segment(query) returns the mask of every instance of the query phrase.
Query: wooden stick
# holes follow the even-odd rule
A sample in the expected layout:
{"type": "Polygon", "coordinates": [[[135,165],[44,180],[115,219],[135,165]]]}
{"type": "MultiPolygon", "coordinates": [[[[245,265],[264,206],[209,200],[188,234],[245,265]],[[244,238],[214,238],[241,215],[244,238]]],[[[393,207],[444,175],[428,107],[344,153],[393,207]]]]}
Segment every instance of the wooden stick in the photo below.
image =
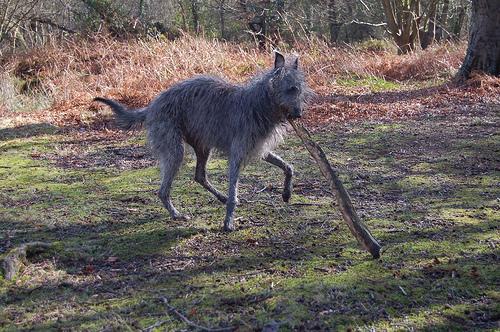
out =
{"type": "Polygon", "coordinates": [[[367,228],[360,220],[353,206],[349,195],[347,191],[338,176],[337,172],[333,169],[321,147],[317,143],[313,141],[310,134],[302,124],[289,120],[290,123],[299,137],[300,137],[305,146],[318,165],[322,174],[326,178],[330,185],[332,192],[335,194],[341,213],[351,232],[362,246],[376,259],[380,257],[380,245],[373,237],[367,228]]]}
{"type": "Polygon", "coordinates": [[[168,299],[164,297],[160,297],[160,300],[164,303],[168,310],[170,312],[174,314],[182,321],[191,327],[201,331],[212,332],[227,332],[236,330],[236,327],[232,327],[212,328],[208,328],[197,324],[191,321],[174,307],[170,305],[168,299]]]}

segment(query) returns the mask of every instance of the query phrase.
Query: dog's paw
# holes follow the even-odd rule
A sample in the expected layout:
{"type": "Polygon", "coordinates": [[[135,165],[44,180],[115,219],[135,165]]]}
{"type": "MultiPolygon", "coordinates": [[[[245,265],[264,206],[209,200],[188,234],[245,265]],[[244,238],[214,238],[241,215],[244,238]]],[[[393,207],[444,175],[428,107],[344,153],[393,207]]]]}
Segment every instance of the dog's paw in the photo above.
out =
{"type": "Polygon", "coordinates": [[[282,198],[284,202],[288,203],[291,197],[291,192],[287,190],[284,190],[282,194],[282,198]]]}
{"type": "Polygon", "coordinates": [[[235,231],[235,227],[234,225],[226,226],[226,224],[223,228],[223,231],[226,232],[231,232],[235,231]]]}
{"type": "Polygon", "coordinates": [[[224,223],[223,231],[226,232],[231,232],[235,230],[234,222],[233,221],[229,221],[225,220],[224,223]]]}

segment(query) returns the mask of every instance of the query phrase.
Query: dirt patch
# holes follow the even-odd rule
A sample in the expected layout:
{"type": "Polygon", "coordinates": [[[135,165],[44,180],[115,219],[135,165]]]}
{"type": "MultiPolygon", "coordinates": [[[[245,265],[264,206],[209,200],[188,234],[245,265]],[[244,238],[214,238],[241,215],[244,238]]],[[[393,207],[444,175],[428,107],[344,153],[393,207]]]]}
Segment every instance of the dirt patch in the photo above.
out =
{"type": "Polygon", "coordinates": [[[47,157],[52,160],[53,160],[58,167],[65,168],[73,168],[77,169],[86,168],[106,168],[110,167],[122,170],[137,169],[147,168],[155,165],[156,161],[150,152],[146,147],[142,146],[114,147],[109,146],[102,149],[102,150],[80,154],[81,153],[71,153],[64,156],[60,156],[52,155],[47,157]]]}
{"type": "Polygon", "coordinates": [[[49,161],[58,167],[68,169],[83,169],[114,168],[122,170],[140,169],[150,167],[156,165],[156,161],[150,150],[145,144],[141,143],[122,145],[120,143],[129,138],[138,135],[119,131],[108,130],[104,131],[86,129],[78,131],[70,130],[66,132],[67,137],[69,138],[57,144],[57,152],[37,154],[31,155],[35,159],[43,159],[49,161]]]}

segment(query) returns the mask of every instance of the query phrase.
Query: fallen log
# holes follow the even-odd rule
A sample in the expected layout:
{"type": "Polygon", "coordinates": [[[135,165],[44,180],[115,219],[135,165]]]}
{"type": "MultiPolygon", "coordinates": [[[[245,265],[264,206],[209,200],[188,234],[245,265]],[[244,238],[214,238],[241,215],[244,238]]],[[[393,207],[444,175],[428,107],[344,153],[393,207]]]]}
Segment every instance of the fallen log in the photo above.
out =
{"type": "Polygon", "coordinates": [[[313,141],[310,134],[302,124],[289,120],[290,123],[305,146],[318,165],[323,176],[327,179],[332,191],[336,196],[338,205],[344,220],[347,224],[351,232],[362,246],[366,250],[371,253],[372,257],[376,259],[380,257],[380,251],[381,247],[371,234],[364,224],[360,220],[353,206],[349,195],[343,184],[339,178],[337,172],[333,169],[321,147],[317,143],[313,141]]]}
{"type": "Polygon", "coordinates": [[[29,242],[12,249],[1,258],[1,262],[0,266],[2,271],[1,271],[3,275],[6,280],[13,280],[17,275],[23,262],[26,261],[28,254],[40,253],[45,251],[52,247],[52,244],[48,243],[40,242],[29,242]]]}

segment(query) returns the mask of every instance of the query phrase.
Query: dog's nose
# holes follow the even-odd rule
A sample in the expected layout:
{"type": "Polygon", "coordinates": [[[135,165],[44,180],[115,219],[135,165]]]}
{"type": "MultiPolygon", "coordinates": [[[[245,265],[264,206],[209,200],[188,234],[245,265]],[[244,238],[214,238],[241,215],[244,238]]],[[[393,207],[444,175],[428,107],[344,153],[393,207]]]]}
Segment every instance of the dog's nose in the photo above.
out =
{"type": "Polygon", "coordinates": [[[301,109],[297,108],[293,110],[292,115],[293,118],[297,119],[302,117],[302,114],[301,109]]]}

